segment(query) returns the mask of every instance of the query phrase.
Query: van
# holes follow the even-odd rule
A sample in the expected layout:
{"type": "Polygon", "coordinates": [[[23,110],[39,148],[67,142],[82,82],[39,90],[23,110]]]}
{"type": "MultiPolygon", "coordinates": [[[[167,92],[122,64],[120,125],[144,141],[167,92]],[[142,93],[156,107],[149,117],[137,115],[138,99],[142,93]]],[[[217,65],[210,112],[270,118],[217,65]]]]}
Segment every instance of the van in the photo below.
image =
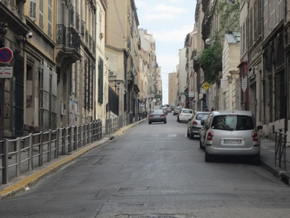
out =
{"type": "Polygon", "coordinates": [[[242,111],[234,110],[232,111],[213,111],[210,115],[207,120],[202,123],[203,125],[202,129],[200,132],[200,144],[205,150],[205,161],[210,162],[213,156],[227,155],[248,156],[252,157],[255,163],[259,163],[260,157],[260,138],[258,132],[263,126],[256,126],[254,117],[252,111],[242,111]]]}

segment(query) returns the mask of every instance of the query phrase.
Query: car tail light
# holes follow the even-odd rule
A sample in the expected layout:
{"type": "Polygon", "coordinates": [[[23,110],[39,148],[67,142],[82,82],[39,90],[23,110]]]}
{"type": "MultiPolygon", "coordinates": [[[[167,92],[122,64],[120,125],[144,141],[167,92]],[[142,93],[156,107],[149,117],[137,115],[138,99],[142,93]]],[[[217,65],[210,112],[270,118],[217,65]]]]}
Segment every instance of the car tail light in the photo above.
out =
{"type": "Polygon", "coordinates": [[[258,141],[259,137],[257,132],[255,131],[253,131],[252,134],[253,141],[258,141]]]}
{"type": "Polygon", "coordinates": [[[197,125],[197,123],[194,119],[194,121],[192,121],[192,125],[197,125]]]}
{"type": "Polygon", "coordinates": [[[161,117],[164,117],[165,115],[166,114],[161,114],[161,117]]]}
{"type": "Polygon", "coordinates": [[[152,114],[150,114],[149,117],[154,117],[154,115],[152,114]]]}
{"type": "Polygon", "coordinates": [[[209,133],[207,135],[207,139],[208,141],[212,141],[214,134],[214,132],[213,131],[209,131],[209,133]]]}

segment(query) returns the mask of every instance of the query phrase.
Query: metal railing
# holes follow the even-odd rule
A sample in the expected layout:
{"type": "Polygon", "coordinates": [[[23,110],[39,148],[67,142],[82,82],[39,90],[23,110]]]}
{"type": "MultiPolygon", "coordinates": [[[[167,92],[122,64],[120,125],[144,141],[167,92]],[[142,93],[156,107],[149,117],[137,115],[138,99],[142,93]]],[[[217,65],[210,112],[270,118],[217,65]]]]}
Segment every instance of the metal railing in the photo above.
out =
{"type": "Polygon", "coordinates": [[[283,162],[283,167],[285,171],[286,169],[286,162],[287,164],[286,155],[286,148],[287,134],[286,134],[281,131],[277,132],[276,130],[275,132],[275,165],[277,165],[277,161],[280,168],[282,168],[282,164],[283,162]]]}
{"type": "Polygon", "coordinates": [[[14,139],[0,139],[0,158],[2,159],[0,169],[2,172],[2,183],[7,184],[10,178],[19,177],[21,173],[32,170],[37,167],[42,166],[44,162],[50,162],[53,158],[57,158],[61,155],[69,154],[70,152],[95,141],[102,139],[102,120],[96,120],[91,123],[78,126],[72,126],[65,128],[59,128],[56,130],[50,130],[32,134],[14,139]]]}
{"type": "Polygon", "coordinates": [[[105,133],[107,134],[111,134],[116,132],[117,131],[121,128],[125,126],[126,126],[131,123],[130,120],[130,115],[126,115],[122,116],[119,116],[114,118],[106,119],[106,129],[105,133]]]}

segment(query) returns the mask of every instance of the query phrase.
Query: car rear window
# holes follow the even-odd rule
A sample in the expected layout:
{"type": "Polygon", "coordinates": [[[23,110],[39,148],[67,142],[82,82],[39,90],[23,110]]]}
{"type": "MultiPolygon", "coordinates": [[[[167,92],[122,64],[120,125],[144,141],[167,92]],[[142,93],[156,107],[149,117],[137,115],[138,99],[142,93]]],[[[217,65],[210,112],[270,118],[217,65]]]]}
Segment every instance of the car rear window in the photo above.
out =
{"type": "Polygon", "coordinates": [[[196,115],[196,120],[206,120],[209,115],[210,114],[200,114],[202,113],[196,115]]]}
{"type": "Polygon", "coordinates": [[[182,110],[182,113],[191,113],[192,115],[193,111],[191,110],[182,110]]]}
{"type": "Polygon", "coordinates": [[[162,114],[164,112],[161,110],[155,110],[151,113],[156,114],[162,114]]]}
{"type": "Polygon", "coordinates": [[[218,115],[220,116],[215,116],[212,123],[212,127],[213,129],[230,130],[250,130],[254,129],[254,124],[252,119],[253,118],[249,116],[237,115],[218,115]]]}

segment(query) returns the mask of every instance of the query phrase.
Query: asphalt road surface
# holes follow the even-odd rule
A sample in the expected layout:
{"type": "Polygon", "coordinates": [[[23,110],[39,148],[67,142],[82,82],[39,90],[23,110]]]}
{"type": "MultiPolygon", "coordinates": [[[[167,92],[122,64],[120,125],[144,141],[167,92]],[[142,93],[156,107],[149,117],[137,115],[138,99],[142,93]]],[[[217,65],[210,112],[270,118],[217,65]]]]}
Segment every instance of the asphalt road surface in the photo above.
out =
{"type": "Polygon", "coordinates": [[[244,159],[231,158],[223,159],[219,158],[209,164],[204,162],[204,151],[200,149],[198,140],[191,140],[186,137],[186,124],[176,122],[176,117],[168,113],[167,124],[159,123],[154,123],[150,125],[146,122],[136,125],[125,134],[89,152],[57,172],[42,180],[28,191],[14,198],[0,200],[0,217],[31,217],[44,218],[48,217],[101,218],[175,218],[202,217],[227,218],[242,217],[268,218],[289,217],[290,211],[290,188],[259,166],[254,165],[244,159]]]}

